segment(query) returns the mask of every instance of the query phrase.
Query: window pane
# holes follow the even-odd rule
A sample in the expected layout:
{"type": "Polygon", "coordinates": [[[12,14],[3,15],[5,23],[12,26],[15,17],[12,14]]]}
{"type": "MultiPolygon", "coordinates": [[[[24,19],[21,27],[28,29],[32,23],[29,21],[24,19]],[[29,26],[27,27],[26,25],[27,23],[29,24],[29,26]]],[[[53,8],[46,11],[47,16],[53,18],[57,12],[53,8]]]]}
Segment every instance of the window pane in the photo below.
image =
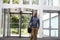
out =
{"type": "Polygon", "coordinates": [[[53,0],[49,0],[48,3],[49,5],[53,5],[53,0]]]}
{"type": "Polygon", "coordinates": [[[22,20],[21,31],[21,36],[25,37],[29,37],[29,35],[27,31],[27,29],[29,22],[31,15],[29,14],[22,14],[22,20]]]}
{"type": "Polygon", "coordinates": [[[49,19],[49,13],[43,13],[43,20],[45,20],[49,19]]]}
{"type": "Polygon", "coordinates": [[[59,6],[59,2],[60,0],[53,0],[53,6],[59,6]]]}
{"type": "Polygon", "coordinates": [[[23,0],[23,4],[29,4],[29,0],[23,0]]]}
{"type": "Polygon", "coordinates": [[[51,14],[51,18],[52,16],[51,21],[51,28],[58,28],[58,17],[55,13],[55,15],[51,14]]]}
{"type": "Polygon", "coordinates": [[[59,16],[58,15],[58,13],[51,13],[51,17],[59,16]]]}
{"type": "Polygon", "coordinates": [[[43,28],[49,28],[49,13],[44,13],[43,16],[43,28]]]}
{"type": "Polygon", "coordinates": [[[3,3],[5,3],[9,4],[10,2],[10,0],[3,0],[3,3]]]}
{"type": "Polygon", "coordinates": [[[13,23],[19,23],[19,14],[11,14],[10,17],[11,15],[10,20],[10,22],[13,23]]]}
{"type": "Polygon", "coordinates": [[[43,5],[48,5],[48,0],[43,0],[43,5]]]}
{"type": "Polygon", "coordinates": [[[29,14],[22,14],[22,23],[28,23],[29,21],[29,19],[31,15],[29,14]]]}
{"type": "Polygon", "coordinates": [[[19,4],[19,0],[12,0],[12,3],[15,4],[19,4]]]}
{"type": "Polygon", "coordinates": [[[58,30],[51,30],[51,37],[58,37],[58,30]]]}
{"type": "Polygon", "coordinates": [[[19,24],[10,24],[11,31],[10,29],[11,34],[9,35],[14,36],[19,36],[19,24]]]}
{"type": "Polygon", "coordinates": [[[49,20],[45,20],[44,22],[43,20],[43,28],[49,28],[49,20]]]}
{"type": "Polygon", "coordinates": [[[39,4],[39,0],[33,0],[32,3],[33,4],[39,4]]]}
{"type": "Polygon", "coordinates": [[[3,27],[0,27],[0,37],[3,37],[3,27]]]}
{"type": "Polygon", "coordinates": [[[43,30],[43,37],[48,37],[49,35],[49,30],[43,30]]]}

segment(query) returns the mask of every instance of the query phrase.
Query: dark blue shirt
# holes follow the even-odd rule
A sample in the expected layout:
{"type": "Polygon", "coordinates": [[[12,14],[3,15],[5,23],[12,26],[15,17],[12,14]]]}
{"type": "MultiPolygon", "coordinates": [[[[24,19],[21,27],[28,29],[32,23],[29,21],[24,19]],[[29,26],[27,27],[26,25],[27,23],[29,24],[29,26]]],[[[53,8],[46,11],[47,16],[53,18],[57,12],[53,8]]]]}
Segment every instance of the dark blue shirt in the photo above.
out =
{"type": "Polygon", "coordinates": [[[29,23],[29,26],[35,28],[39,28],[40,26],[40,22],[38,17],[36,17],[32,16],[29,23]]]}

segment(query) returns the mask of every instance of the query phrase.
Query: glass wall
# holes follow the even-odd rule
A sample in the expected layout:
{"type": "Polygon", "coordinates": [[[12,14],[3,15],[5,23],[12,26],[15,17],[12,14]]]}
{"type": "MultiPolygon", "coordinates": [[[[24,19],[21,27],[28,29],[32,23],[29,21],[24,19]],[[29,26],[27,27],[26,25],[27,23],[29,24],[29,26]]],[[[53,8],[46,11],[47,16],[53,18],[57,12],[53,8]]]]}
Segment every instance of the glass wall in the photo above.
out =
{"type": "Polygon", "coordinates": [[[58,37],[58,13],[44,13],[43,20],[43,37],[58,37]]]}
{"type": "Polygon", "coordinates": [[[20,15],[18,14],[10,14],[10,35],[13,36],[19,36],[19,21],[20,15]]]}
{"type": "Polygon", "coordinates": [[[16,36],[21,37],[19,36],[25,37],[29,37],[29,33],[27,31],[28,26],[30,19],[30,18],[32,14],[31,10],[33,9],[24,8],[21,14],[20,13],[20,9],[18,8],[19,9],[15,8],[11,8],[10,10],[8,9],[2,9],[4,10],[3,13],[2,17],[3,15],[2,22],[2,27],[0,27],[0,36],[4,37],[9,36],[16,36]]]}
{"type": "Polygon", "coordinates": [[[3,3],[7,4],[11,4],[9,3],[14,4],[19,4],[20,2],[20,0],[3,0],[3,3]]]}
{"type": "Polygon", "coordinates": [[[0,27],[0,37],[3,37],[3,27],[0,27]]]}
{"type": "Polygon", "coordinates": [[[19,4],[19,0],[12,0],[12,3],[15,4],[19,4]]]}
{"type": "Polygon", "coordinates": [[[32,4],[39,4],[39,0],[32,0],[32,4]]]}
{"type": "Polygon", "coordinates": [[[48,4],[49,6],[53,6],[53,0],[48,0],[48,4]]]}
{"type": "Polygon", "coordinates": [[[29,4],[29,0],[23,0],[23,4],[29,4]]]}
{"type": "Polygon", "coordinates": [[[43,37],[49,37],[49,30],[45,30],[47,29],[43,30],[43,37]]]}
{"type": "Polygon", "coordinates": [[[29,33],[27,31],[28,26],[31,15],[32,14],[22,14],[22,20],[21,31],[21,36],[24,37],[29,37],[29,33]]]}
{"type": "Polygon", "coordinates": [[[43,5],[48,5],[48,0],[43,0],[43,5]]]}
{"type": "MultiPolygon", "coordinates": [[[[24,4],[30,4],[30,2],[33,6],[34,3],[34,5],[38,5],[39,4],[39,0],[3,0],[3,3],[10,4],[8,3],[17,4],[21,3],[24,4]]],[[[43,5],[54,6],[59,6],[60,2],[60,0],[41,0],[43,1],[43,5]]]]}
{"type": "Polygon", "coordinates": [[[44,13],[43,16],[44,14],[43,19],[43,37],[49,37],[49,20],[50,16],[49,18],[50,14],[48,13],[44,13]]]}
{"type": "Polygon", "coordinates": [[[53,0],[53,6],[59,6],[60,4],[60,0],[53,0]]]}
{"type": "Polygon", "coordinates": [[[2,16],[0,28],[0,37],[3,37],[3,27],[4,29],[3,25],[4,27],[3,23],[4,17],[3,13],[4,15],[4,10],[2,8],[2,16]]]}
{"type": "Polygon", "coordinates": [[[29,4],[34,5],[32,4],[37,5],[39,4],[39,0],[3,0],[3,3],[8,4],[21,4],[19,3],[24,4],[28,4],[31,5],[29,4]]]}
{"type": "Polygon", "coordinates": [[[51,13],[51,36],[54,37],[58,37],[58,13],[51,13]]]}
{"type": "Polygon", "coordinates": [[[51,30],[51,36],[54,37],[58,37],[58,30],[51,30]]]}
{"type": "Polygon", "coordinates": [[[59,2],[60,4],[59,0],[43,0],[43,5],[54,6],[59,6],[59,2]]]}
{"type": "Polygon", "coordinates": [[[49,28],[49,13],[45,13],[43,17],[44,23],[43,21],[44,25],[43,23],[44,27],[45,28],[49,28]],[[46,25],[46,23],[47,23],[47,24],[46,25]]]}
{"type": "Polygon", "coordinates": [[[58,28],[58,14],[56,13],[51,13],[51,28],[58,28]]]}

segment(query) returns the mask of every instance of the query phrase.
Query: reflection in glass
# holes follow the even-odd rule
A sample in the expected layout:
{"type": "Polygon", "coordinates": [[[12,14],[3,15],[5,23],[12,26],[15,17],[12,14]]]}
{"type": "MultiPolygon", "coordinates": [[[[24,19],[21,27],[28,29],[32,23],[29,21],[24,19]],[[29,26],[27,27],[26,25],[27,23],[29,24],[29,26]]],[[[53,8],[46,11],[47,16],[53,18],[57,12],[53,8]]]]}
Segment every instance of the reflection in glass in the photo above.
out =
{"type": "Polygon", "coordinates": [[[9,4],[10,2],[10,0],[3,0],[3,3],[5,3],[9,4]]]}
{"type": "Polygon", "coordinates": [[[58,13],[51,13],[51,28],[58,28],[58,13]]]}
{"type": "Polygon", "coordinates": [[[44,13],[43,16],[43,20],[45,20],[49,19],[49,15],[51,14],[47,13],[44,13]]]}
{"type": "Polygon", "coordinates": [[[43,30],[43,37],[48,37],[49,35],[49,30],[43,30]]]}
{"type": "Polygon", "coordinates": [[[59,16],[58,15],[58,13],[51,13],[51,17],[59,16]]]}
{"type": "Polygon", "coordinates": [[[58,30],[51,30],[51,37],[58,37],[58,30]]]}
{"type": "Polygon", "coordinates": [[[43,28],[49,28],[49,20],[44,20],[43,23],[43,28]]]}
{"type": "Polygon", "coordinates": [[[43,16],[43,28],[49,28],[49,13],[44,13],[43,16]]]}
{"type": "Polygon", "coordinates": [[[58,16],[56,17],[51,18],[51,28],[58,28],[58,16]]]}

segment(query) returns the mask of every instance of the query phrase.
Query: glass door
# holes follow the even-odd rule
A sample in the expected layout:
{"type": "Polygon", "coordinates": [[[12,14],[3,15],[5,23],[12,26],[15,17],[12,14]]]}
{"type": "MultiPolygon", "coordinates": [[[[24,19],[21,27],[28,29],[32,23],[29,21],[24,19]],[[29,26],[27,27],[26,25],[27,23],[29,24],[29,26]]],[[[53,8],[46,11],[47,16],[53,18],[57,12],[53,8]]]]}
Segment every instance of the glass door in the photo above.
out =
{"type": "Polygon", "coordinates": [[[22,16],[21,19],[22,17],[21,29],[21,37],[29,37],[29,33],[27,31],[28,25],[30,20],[31,14],[23,14],[22,12],[22,16]]]}
{"type": "Polygon", "coordinates": [[[19,31],[20,25],[20,14],[10,14],[10,36],[19,36],[19,35],[20,29],[19,31]]]}
{"type": "Polygon", "coordinates": [[[16,36],[25,37],[29,37],[29,35],[27,31],[28,25],[30,20],[31,14],[27,14],[21,13],[23,14],[10,14],[10,36],[16,36]]]}

